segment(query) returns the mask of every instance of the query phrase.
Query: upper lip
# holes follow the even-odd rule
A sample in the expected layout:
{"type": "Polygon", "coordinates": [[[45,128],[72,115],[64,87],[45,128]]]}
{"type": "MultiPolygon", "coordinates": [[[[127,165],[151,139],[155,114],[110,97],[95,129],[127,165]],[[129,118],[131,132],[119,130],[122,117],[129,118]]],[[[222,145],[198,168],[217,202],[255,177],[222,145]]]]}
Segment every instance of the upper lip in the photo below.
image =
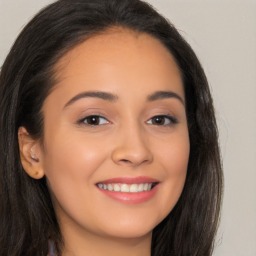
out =
{"type": "Polygon", "coordinates": [[[99,182],[97,182],[97,184],[102,183],[104,184],[115,183],[134,184],[149,183],[159,183],[159,180],[149,177],[144,176],[141,176],[137,177],[117,177],[109,179],[104,180],[99,182]]]}

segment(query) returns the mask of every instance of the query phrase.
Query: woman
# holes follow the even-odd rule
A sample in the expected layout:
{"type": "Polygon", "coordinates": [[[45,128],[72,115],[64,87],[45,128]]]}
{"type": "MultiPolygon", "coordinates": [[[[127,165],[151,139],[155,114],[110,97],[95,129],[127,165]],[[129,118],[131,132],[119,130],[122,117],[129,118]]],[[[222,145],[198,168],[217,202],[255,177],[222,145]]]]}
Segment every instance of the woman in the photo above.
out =
{"type": "Polygon", "coordinates": [[[222,186],[222,173],[217,138],[217,131],[212,101],[205,75],[193,51],[173,26],[146,3],[138,0],[60,0],[45,8],[24,28],[11,50],[2,68],[0,79],[1,133],[1,192],[0,255],[125,255],[211,255],[219,217],[222,186]]]}

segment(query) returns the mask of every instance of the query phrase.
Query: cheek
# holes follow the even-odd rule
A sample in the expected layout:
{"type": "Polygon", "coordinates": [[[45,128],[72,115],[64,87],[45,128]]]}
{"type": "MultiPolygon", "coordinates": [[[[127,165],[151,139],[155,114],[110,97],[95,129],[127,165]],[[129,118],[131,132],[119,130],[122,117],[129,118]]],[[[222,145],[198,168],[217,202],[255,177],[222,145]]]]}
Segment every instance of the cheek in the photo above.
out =
{"type": "Polygon", "coordinates": [[[187,129],[185,129],[185,128],[180,131],[176,133],[173,133],[170,137],[166,139],[161,141],[161,143],[157,142],[155,144],[154,148],[156,148],[155,153],[155,154],[159,160],[159,163],[161,163],[166,172],[166,175],[171,177],[171,176],[175,177],[177,176],[184,175],[184,171],[186,174],[188,162],[190,150],[190,146],[189,137],[187,129]]]}
{"type": "Polygon", "coordinates": [[[73,192],[68,194],[73,196],[83,189],[85,184],[90,184],[91,178],[95,172],[106,158],[107,153],[103,149],[99,149],[99,145],[96,144],[95,141],[89,139],[82,136],[75,136],[75,134],[66,138],[60,134],[47,143],[47,152],[44,161],[44,168],[48,183],[52,191],[56,192],[58,194],[67,194],[67,189],[73,192]]]}
{"type": "Polygon", "coordinates": [[[159,150],[158,159],[161,164],[163,169],[165,170],[164,175],[165,175],[163,185],[163,189],[162,194],[166,195],[161,202],[162,206],[161,208],[165,210],[168,214],[173,208],[177,202],[182,192],[185,183],[187,172],[188,163],[189,157],[190,147],[188,134],[186,133],[182,136],[177,136],[168,143],[162,144],[161,150],[159,150]]]}

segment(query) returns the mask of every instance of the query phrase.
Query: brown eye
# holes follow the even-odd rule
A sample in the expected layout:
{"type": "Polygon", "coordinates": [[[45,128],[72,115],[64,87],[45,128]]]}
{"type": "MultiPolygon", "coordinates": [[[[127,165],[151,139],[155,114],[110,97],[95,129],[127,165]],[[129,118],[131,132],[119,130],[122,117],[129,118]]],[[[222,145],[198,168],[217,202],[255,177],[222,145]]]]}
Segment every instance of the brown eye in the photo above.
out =
{"type": "Polygon", "coordinates": [[[177,122],[177,121],[174,117],[170,116],[162,115],[158,115],[160,116],[155,116],[151,118],[151,119],[147,121],[148,124],[162,126],[174,124],[178,123],[177,122]]]}
{"type": "Polygon", "coordinates": [[[164,125],[166,120],[165,121],[166,118],[162,116],[158,116],[153,118],[152,119],[152,124],[155,125],[164,125]]]}
{"type": "Polygon", "coordinates": [[[83,119],[82,121],[84,124],[93,126],[102,125],[108,123],[108,121],[103,117],[95,115],[90,115],[92,116],[89,116],[83,119]]]}

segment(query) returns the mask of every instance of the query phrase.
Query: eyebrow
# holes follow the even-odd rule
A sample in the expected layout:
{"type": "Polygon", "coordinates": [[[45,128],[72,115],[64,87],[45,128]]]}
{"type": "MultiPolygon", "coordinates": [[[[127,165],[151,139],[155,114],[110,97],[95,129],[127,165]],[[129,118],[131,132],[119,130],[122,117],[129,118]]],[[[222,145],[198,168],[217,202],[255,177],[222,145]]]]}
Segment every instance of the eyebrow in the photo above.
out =
{"type": "Polygon", "coordinates": [[[177,99],[184,105],[185,105],[184,101],[182,97],[176,93],[171,91],[158,91],[148,96],[147,99],[149,101],[154,101],[164,99],[173,98],[177,99]]]}
{"type": "Polygon", "coordinates": [[[110,102],[114,102],[117,101],[118,97],[119,96],[110,93],[97,91],[90,91],[88,92],[83,92],[77,95],[72,98],[65,104],[64,108],[68,107],[70,105],[78,100],[85,98],[97,98],[105,100],[110,102]]]}
{"type": "MultiPolygon", "coordinates": [[[[106,92],[96,91],[87,91],[89,92],[84,92],[80,93],[72,98],[65,104],[64,108],[68,107],[69,106],[75,102],[81,99],[86,98],[97,98],[111,102],[115,102],[118,100],[118,96],[114,94],[106,92]]],[[[147,97],[147,101],[151,101],[150,102],[163,99],[173,98],[178,99],[184,106],[184,101],[181,96],[174,92],[170,91],[157,91],[152,94],[151,94],[147,97]]]]}

